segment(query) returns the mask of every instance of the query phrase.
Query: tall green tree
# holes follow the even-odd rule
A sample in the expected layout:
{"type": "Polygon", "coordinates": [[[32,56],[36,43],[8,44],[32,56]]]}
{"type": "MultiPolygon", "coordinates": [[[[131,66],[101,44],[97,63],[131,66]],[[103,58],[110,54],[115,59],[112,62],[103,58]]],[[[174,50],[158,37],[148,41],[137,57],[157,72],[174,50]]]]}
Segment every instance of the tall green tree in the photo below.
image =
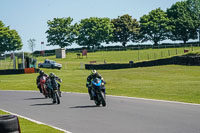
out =
{"type": "Polygon", "coordinates": [[[100,46],[101,44],[102,43],[107,42],[105,43],[109,43],[110,38],[112,37],[113,29],[113,25],[110,20],[109,18],[102,18],[92,17],[90,18],[82,19],[80,23],[76,26],[78,32],[76,41],[78,45],[83,46],[91,47],[94,48],[96,46],[100,46]]]}
{"type": "Polygon", "coordinates": [[[3,22],[1,20],[0,23],[0,28],[5,26],[3,22]]]}
{"type": "Polygon", "coordinates": [[[198,30],[199,34],[199,42],[200,40],[200,0],[187,0],[187,1],[189,8],[194,15],[196,16],[197,20],[195,21],[199,22],[198,30]]]}
{"type": "Polygon", "coordinates": [[[110,21],[113,23],[114,27],[114,29],[112,41],[114,42],[118,42],[123,43],[121,44],[125,47],[127,43],[127,42],[132,41],[134,42],[136,38],[136,37],[139,33],[139,22],[136,21],[138,20],[131,18],[133,17],[127,14],[126,14],[122,16],[117,17],[119,18],[113,19],[110,21]]]}
{"type": "Polygon", "coordinates": [[[73,32],[73,25],[71,25],[71,24],[73,20],[73,19],[69,17],[67,18],[54,18],[51,22],[50,20],[47,22],[49,29],[45,32],[49,35],[47,35],[47,39],[48,45],[58,45],[62,48],[72,45],[72,44],[74,41],[74,36],[72,30],[73,32]]]}
{"type": "Polygon", "coordinates": [[[170,39],[173,40],[181,40],[185,43],[190,39],[197,39],[198,37],[197,30],[199,26],[199,21],[197,21],[197,15],[192,12],[189,5],[188,5],[187,1],[180,1],[182,2],[177,2],[174,4],[168,9],[167,10],[168,17],[170,18],[171,24],[171,26],[174,28],[171,30],[171,34],[170,39]]]}
{"type": "Polygon", "coordinates": [[[188,5],[190,10],[195,14],[195,17],[196,15],[199,21],[200,19],[200,0],[187,0],[187,5],[188,5]]]}
{"type": "Polygon", "coordinates": [[[149,41],[153,41],[154,43],[154,45],[158,45],[158,41],[159,42],[167,39],[167,36],[171,28],[169,25],[170,20],[168,19],[167,15],[162,9],[158,8],[154,10],[153,10],[147,15],[142,16],[140,19],[140,26],[141,30],[140,31],[141,41],[144,42],[149,41]]]}
{"type": "Polygon", "coordinates": [[[16,30],[11,30],[10,27],[5,27],[5,26],[1,20],[0,22],[0,52],[11,51],[19,50],[21,49],[23,45],[21,39],[21,38],[16,30]]]}

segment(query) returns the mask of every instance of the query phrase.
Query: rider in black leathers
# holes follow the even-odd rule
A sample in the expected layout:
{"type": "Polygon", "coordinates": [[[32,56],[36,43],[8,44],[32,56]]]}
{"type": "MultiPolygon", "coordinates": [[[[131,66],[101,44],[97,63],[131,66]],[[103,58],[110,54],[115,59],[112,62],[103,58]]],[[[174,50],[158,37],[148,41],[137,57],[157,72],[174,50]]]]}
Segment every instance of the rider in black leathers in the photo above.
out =
{"type": "MultiPolygon", "coordinates": [[[[90,100],[94,100],[92,96],[91,89],[92,89],[91,84],[92,80],[96,78],[98,78],[102,80],[102,82],[106,83],[103,79],[103,78],[99,73],[98,74],[96,70],[92,70],[90,75],[87,77],[87,81],[86,86],[88,88],[88,92],[90,97],[90,100]]],[[[105,92],[105,87],[103,88],[104,90],[104,94],[105,92]]]]}
{"type": "Polygon", "coordinates": [[[59,81],[61,84],[62,80],[63,79],[61,79],[53,73],[51,73],[50,72],[49,77],[48,81],[49,79],[51,83],[53,88],[58,88],[59,92],[58,90],[59,94],[60,98],[61,97],[60,84],[57,82],[53,82],[55,81],[59,81]]]}

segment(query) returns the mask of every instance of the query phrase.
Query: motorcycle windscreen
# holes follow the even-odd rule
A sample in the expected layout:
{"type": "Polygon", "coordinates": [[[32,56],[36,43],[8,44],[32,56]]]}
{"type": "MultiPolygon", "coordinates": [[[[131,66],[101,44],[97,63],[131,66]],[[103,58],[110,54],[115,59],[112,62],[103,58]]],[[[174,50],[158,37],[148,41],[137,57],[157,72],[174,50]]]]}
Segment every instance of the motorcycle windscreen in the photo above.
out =
{"type": "Polygon", "coordinates": [[[101,86],[102,81],[99,79],[97,78],[93,80],[92,83],[93,85],[97,86],[101,86]]]}

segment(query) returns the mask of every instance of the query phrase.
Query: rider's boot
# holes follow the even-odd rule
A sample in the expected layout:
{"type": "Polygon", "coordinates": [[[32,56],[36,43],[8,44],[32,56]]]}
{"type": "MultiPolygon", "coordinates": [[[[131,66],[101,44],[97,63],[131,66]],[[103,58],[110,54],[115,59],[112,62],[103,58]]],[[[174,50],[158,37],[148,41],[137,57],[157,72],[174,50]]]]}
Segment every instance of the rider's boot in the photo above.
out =
{"type": "Polygon", "coordinates": [[[92,91],[90,87],[88,87],[88,91],[90,98],[90,100],[94,100],[93,96],[91,91],[92,91]]]}
{"type": "Polygon", "coordinates": [[[92,96],[91,92],[89,93],[90,99],[90,100],[94,100],[93,96],[92,96]]]}
{"type": "Polygon", "coordinates": [[[58,91],[59,97],[63,96],[61,94],[60,88],[59,86],[58,91]]]}
{"type": "Polygon", "coordinates": [[[38,85],[37,88],[39,89],[40,93],[42,93],[42,89],[40,85],[38,85]]]}

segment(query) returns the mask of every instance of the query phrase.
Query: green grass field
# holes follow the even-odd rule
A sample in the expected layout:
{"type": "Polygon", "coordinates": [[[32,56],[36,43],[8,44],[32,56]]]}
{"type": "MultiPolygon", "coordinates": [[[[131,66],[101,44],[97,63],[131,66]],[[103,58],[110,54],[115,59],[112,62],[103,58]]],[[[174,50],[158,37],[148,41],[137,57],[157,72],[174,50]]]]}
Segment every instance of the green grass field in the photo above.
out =
{"type": "MultiPolygon", "coordinates": [[[[33,122],[27,120],[23,118],[18,117],[20,125],[21,133],[32,133],[34,128],[34,133],[65,133],[62,131],[60,131],[51,127],[45,125],[39,124],[37,124],[33,122]]],[[[9,114],[0,110],[0,115],[4,115],[9,114]]]]}
{"type": "MultiPolygon", "coordinates": [[[[108,95],[115,95],[135,97],[139,97],[156,99],[160,99],[185,102],[196,103],[200,103],[200,66],[191,66],[169,65],[166,66],[161,66],[138,68],[125,69],[113,70],[99,70],[98,72],[103,76],[107,83],[106,87],[108,95]]],[[[58,59],[54,56],[42,57],[37,58],[38,62],[43,62],[46,58],[50,59],[55,60],[63,65],[63,67],[61,70],[53,69],[42,69],[48,74],[51,72],[53,72],[63,80],[61,87],[62,91],[73,92],[80,92],[87,93],[87,89],[85,86],[87,77],[90,73],[90,71],[84,69],[84,64],[89,63],[89,61],[95,60],[100,63],[105,59],[108,63],[121,62],[120,57],[123,58],[123,62],[127,62],[133,58],[134,61],[134,52],[138,52],[131,49],[131,51],[105,51],[90,53],[88,53],[88,58],[84,57],[83,59],[77,59],[76,53],[68,53],[66,59],[58,59]]],[[[35,73],[33,74],[5,75],[0,75],[0,90],[37,90],[36,85],[36,78],[39,74],[35,73]]],[[[140,50],[144,53],[158,53],[162,50],[163,53],[170,49],[152,49],[150,50],[140,50]]],[[[195,53],[200,53],[197,47],[195,53]]],[[[175,51],[175,49],[171,49],[171,51],[175,51]]]]}
{"type": "MultiPolygon", "coordinates": [[[[104,78],[107,82],[106,86],[108,95],[115,95],[135,97],[139,97],[155,99],[160,99],[176,101],[195,103],[200,103],[200,70],[200,66],[188,66],[170,65],[165,66],[161,66],[149,67],[137,68],[114,70],[100,70],[98,71],[104,78]]],[[[69,70],[65,69],[61,70],[51,69],[43,69],[46,73],[53,72],[58,76],[63,79],[61,86],[62,91],[73,92],[80,92],[87,93],[87,88],[85,87],[86,79],[90,72],[89,70],[81,70],[77,69],[73,70],[69,70]]],[[[1,75],[0,78],[0,90],[37,90],[35,80],[38,74],[36,73],[34,74],[30,74],[8,75],[1,75]]]]}
{"type": "MultiPolygon", "coordinates": [[[[151,49],[137,50],[117,51],[104,51],[92,52],[88,53],[87,59],[85,56],[82,58],[81,59],[77,58],[77,53],[67,52],[66,58],[64,59],[56,59],[55,56],[42,57],[38,58],[37,57],[38,63],[41,62],[42,62],[47,58],[55,60],[63,65],[63,69],[71,70],[84,68],[81,66],[83,66],[91,61],[95,61],[99,64],[100,63],[104,63],[104,61],[108,63],[127,63],[132,60],[133,61],[135,62],[147,60],[152,60],[169,57],[171,56],[180,55],[184,54],[184,49],[186,49],[190,51],[199,51],[200,49],[200,47],[183,47],[179,48],[171,48],[151,49]]],[[[13,67],[12,60],[11,62],[10,58],[7,58],[7,60],[0,60],[0,69],[12,69],[13,67]]]]}
{"type": "MultiPolygon", "coordinates": [[[[169,65],[164,66],[147,67],[139,68],[124,69],[114,70],[97,70],[103,76],[106,81],[107,95],[113,95],[135,97],[155,99],[163,100],[167,100],[200,104],[200,66],[191,66],[169,65]]],[[[179,54],[184,48],[177,49],[157,49],[143,50],[139,51],[140,57],[138,58],[138,50],[118,51],[105,51],[90,53],[88,53],[88,56],[81,59],[77,58],[76,53],[67,53],[67,57],[64,59],[56,59],[55,56],[42,57],[37,58],[38,62],[43,62],[46,58],[50,59],[55,60],[63,65],[63,67],[61,70],[53,69],[42,69],[48,74],[52,71],[64,81],[61,84],[61,90],[68,92],[76,92],[87,93],[87,89],[85,86],[87,77],[90,73],[90,71],[84,69],[84,65],[94,60],[98,63],[103,63],[105,59],[106,63],[127,63],[131,60],[135,61],[148,60],[147,57],[151,60],[157,58],[162,58],[167,57],[169,53],[168,51],[175,51],[170,53],[172,57],[172,55],[176,55],[177,50],[179,54]]],[[[39,91],[36,87],[36,78],[39,74],[35,73],[33,74],[3,75],[0,75],[0,90],[34,90],[39,91]]],[[[41,125],[36,124],[20,118],[21,127],[23,133],[29,132],[33,128],[38,130],[33,132],[61,132],[51,128],[47,126],[41,125]]],[[[196,48],[195,52],[199,52],[199,48],[196,48]]],[[[7,64],[11,65],[10,64],[9,60],[7,60],[7,64]]],[[[4,114],[4,113],[0,111],[0,114],[4,114]]]]}
{"type": "MultiPolygon", "coordinates": [[[[67,58],[63,59],[56,59],[55,56],[51,57],[47,57],[49,58],[57,61],[63,64],[63,68],[66,69],[70,70],[71,69],[79,69],[81,68],[81,64],[87,64],[91,61],[95,61],[99,64],[105,63],[104,62],[104,61],[108,63],[127,63],[132,60],[132,61],[137,62],[148,60],[152,60],[169,57],[171,56],[180,55],[184,54],[184,49],[186,49],[190,51],[199,51],[200,49],[199,47],[192,47],[194,48],[188,47],[184,47],[186,48],[168,48],[156,49],[152,49],[136,50],[118,51],[100,51],[92,53],[88,53],[87,59],[86,57],[83,57],[83,59],[77,59],[76,53],[67,53],[67,58]]],[[[40,58],[39,57],[38,62],[43,62],[46,57],[42,58],[40,58]]]]}

